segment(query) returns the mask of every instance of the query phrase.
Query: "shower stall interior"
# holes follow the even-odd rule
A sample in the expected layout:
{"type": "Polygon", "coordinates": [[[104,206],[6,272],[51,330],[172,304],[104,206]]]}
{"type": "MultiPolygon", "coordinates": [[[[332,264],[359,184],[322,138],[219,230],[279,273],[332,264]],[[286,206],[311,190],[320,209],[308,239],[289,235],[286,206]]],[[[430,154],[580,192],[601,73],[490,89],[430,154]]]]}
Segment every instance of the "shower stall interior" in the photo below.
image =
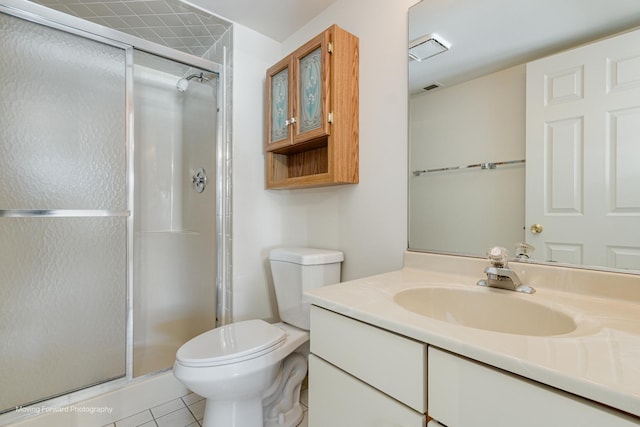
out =
{"type": "Polygon", "coordinates": [[[114,30],[106,37],[0,6],[0,259],[0,413],[7,413],[23,407],[116,380],[124,381],[171,367],[178,347],[190,338],[215,326],[216,284],[217,141],[220,132],[219,85],[222,66],[199,58],[194,65],[152,53],[154,48],[139,49],[128,37],[119,38],[114,30]]]}

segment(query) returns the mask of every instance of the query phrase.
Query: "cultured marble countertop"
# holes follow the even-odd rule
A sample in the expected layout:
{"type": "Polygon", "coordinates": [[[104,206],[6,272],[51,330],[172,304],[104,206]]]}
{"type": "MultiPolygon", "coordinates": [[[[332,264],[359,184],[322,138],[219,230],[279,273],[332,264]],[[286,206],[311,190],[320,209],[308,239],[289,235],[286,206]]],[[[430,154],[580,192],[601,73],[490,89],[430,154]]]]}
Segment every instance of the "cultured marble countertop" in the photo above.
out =
{"type": "Polygon", "coordinates": [[[583,397],[640,417],[640,276],[636,275],[560,267],[553,267],[522,263],[510,263],[510,268],[517,272],[523,282],[536,288],[536,294],[530,295],[513,293],[514,297],[521,298],[559,310],[571,316],[577,324],[577,329],[568,334],[553,336],[527,336],[481,330],[436,320],[410,311],[393,302],[394,294],[407,289],[432,286],[468,287],[479,288],[474,284],[484,276],[483,271],[488,264],[487,260],[452,256],[407,252],[403,269],[396,271],[311,290],[304,294],[311,303],[370,324],[583,397]]]}

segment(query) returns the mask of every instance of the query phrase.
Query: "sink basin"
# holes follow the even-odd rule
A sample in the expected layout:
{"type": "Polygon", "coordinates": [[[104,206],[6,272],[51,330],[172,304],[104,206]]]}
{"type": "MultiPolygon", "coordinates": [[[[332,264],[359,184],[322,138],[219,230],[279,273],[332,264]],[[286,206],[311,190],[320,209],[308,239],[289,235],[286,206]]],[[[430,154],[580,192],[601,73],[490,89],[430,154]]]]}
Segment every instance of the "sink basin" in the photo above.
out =
{"type": "Polygon", "coordinates": [[[571,317],[561,312],[537,303],[525,300],[534,297],[529,295],[512,295],[505,291],[497,291],[489,289],[464,289],[433,287],[407,289],[395,295],[394,301],[409,311],[441,321],[473,328],[504,333],[533,336],[549,336],[565,334],[574,331],[577,326],[571,317]]]}

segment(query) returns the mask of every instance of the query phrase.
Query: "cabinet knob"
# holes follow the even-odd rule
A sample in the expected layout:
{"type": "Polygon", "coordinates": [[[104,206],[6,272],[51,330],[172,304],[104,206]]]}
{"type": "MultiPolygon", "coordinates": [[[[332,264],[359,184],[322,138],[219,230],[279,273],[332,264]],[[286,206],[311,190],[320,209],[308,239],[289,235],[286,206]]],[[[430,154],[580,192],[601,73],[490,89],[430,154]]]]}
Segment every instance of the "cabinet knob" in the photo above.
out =
{"type": "Polygon", "coordinates": [[[289,119],[289,124],[294,124],[296,123],[296,119],[295,117],[291,117],[290,121],[289,119]]]}

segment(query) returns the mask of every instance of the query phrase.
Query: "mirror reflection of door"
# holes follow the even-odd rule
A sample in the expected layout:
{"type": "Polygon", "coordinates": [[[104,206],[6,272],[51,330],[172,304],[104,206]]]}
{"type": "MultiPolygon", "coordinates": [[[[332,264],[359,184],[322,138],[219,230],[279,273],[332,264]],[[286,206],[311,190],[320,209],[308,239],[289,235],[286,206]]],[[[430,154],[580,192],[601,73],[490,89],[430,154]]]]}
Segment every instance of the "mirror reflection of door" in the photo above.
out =
{"type": "Polygon", "coordinates": [[[526,241],[535,246],[538,259],[575,264],[597,265],[615,268],[640,269],[640,247],[637,242],[640,231],[640,170],[636,167],[640,155],[640,31],[635,31],[532,62],[527,65],[526,186],[526,241]]]}

